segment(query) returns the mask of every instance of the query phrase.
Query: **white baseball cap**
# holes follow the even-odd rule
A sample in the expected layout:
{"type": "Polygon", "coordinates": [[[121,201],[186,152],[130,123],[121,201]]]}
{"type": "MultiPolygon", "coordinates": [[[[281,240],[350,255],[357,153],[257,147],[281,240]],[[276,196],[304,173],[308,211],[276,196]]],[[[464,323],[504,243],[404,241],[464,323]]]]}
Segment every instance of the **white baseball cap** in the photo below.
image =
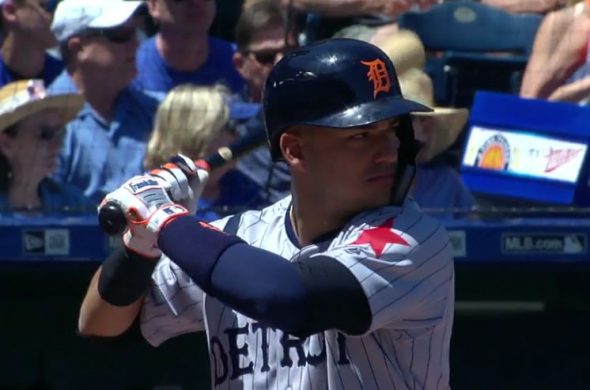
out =
{"type": "Polygon", "coordinates": [[[63,42],[71,37],[84,31],[90,28],[109,28],[121,25],[128,20],[143,2],[131,0],[63,0],[59,2],[54,15],[51,29],[56,38],[59,42],[63,42]]]}

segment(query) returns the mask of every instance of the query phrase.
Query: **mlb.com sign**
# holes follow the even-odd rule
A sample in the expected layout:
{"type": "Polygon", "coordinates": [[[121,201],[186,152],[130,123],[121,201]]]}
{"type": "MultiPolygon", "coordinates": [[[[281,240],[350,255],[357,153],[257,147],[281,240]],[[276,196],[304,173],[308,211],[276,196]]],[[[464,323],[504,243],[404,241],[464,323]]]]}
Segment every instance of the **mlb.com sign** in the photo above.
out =
{"type": "Polygon", "coordinates": [[[529,253],[533,252],[540,253],[550,253],[579,254],[586,253],[587,249],[587,236],[582,233],[517,233],[513,234],[509,233],[502,234],[502,251],[506,253],[518,254],[519,253],[529,253]]]}

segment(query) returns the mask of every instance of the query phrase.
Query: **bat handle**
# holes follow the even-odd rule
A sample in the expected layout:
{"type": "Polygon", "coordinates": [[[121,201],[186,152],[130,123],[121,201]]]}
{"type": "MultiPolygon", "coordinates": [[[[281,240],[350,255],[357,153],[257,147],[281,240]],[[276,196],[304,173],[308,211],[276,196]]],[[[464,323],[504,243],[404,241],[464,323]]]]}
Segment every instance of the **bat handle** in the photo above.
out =
{"type": "MultiPolygon", "coordinates": [[[[127,218],[123,210],[117,203],[110,201],[101,206],[98,213],[98,219],[101,229],[109,236],[121,235],[127,228],[128,222],[127,218]]],[[[195,165],[202,169],[210,170],[209,165],[204,160],[195,161],[195,165]]]]}
{"type": "Polygon", "coordinates": [[[126,230],[128,222],[124,212],[118,204],[114,202],[110,201],[101,206],[98,214],[98,218],[100,226],[105,233],[110,236],[120,235],[126,230]]]}
{"type": "MultiPolygon", "coordinates": [[[[128,221],[124,212],[117,203],[110,201],[100,207],[98,214],[99,225],[106,234],[110,236],[121,235],[127,228],[128,221]]],[[[198,160],[193,162],[200,169],[206,170],[210,172],[216,165],[205,160],[198,160]]],[[[217,165],[222,165],[222,163],[218,163],[217,165]]],[[[179,163],[174,161],[171,163],[179,163]]],[[[221,156],[221,151],[218,152],[221,156]]]]}

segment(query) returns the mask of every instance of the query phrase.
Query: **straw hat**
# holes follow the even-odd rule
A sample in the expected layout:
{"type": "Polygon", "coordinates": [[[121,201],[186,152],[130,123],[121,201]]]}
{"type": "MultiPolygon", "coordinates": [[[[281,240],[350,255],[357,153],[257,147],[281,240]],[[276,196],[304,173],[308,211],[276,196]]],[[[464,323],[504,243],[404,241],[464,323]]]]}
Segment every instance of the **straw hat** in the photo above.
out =
{"type": "Polygon", "coordinates": [[[0,89],[0,133],[9,127],[28,116],[48,108],[57,109],[62,111],[62,119],[64,124],[74,119],[84,104],[84,99],[82,95],[74,93],[58,94],[48,94],[45,88],[43,80],[22,80],[7,84],[0,89]]]}
{"type": "Polygon", "coordinates": [[[434,98],[433,83],[431,79],[422,69],[413,68],[407,70],[399,76],[399,80],[403,96],[406,98],[428,106],[432,108],[433,112],[416,112],[411,115],[418,117],[434,117],[442,123],[437,127],[435,134],[429,134],[429,139],[425,141],[424,152],[428,155],[427,158],[429,160],[443,151],[453,144],[463,129],[468,120],[469,110],[465,108],[459,108],[439,107],[434,104],[434,98]]]}
{"type": "Polygon", "coordinates": [[[425,49],[419,37],[413,32],[409,30],[400,30],[393,34],[385,36],[372,42],[378,47],[385,52],[392,61],[397,72],[398,76],[411,68],[421,68],[425,65],[426,59],[425,49]]]}

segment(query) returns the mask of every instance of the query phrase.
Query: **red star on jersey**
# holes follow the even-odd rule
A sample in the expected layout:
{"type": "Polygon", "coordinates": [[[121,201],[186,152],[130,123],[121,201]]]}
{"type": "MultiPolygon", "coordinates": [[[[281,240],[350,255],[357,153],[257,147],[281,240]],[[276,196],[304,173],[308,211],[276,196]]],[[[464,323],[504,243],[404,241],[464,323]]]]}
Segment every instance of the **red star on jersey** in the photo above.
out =
{"type": "Polygon", "coordinates": [[[396,244],[408,246],[410,244],[398,234],[393,231],[394,218],[389,218],[382,224],[377,227],[368,229],[363,231],[358,239],[351,244],[356,245],[369,244],[375,253],[376,257],[380,257],[384,250],[386,244],[396,244]]]}

